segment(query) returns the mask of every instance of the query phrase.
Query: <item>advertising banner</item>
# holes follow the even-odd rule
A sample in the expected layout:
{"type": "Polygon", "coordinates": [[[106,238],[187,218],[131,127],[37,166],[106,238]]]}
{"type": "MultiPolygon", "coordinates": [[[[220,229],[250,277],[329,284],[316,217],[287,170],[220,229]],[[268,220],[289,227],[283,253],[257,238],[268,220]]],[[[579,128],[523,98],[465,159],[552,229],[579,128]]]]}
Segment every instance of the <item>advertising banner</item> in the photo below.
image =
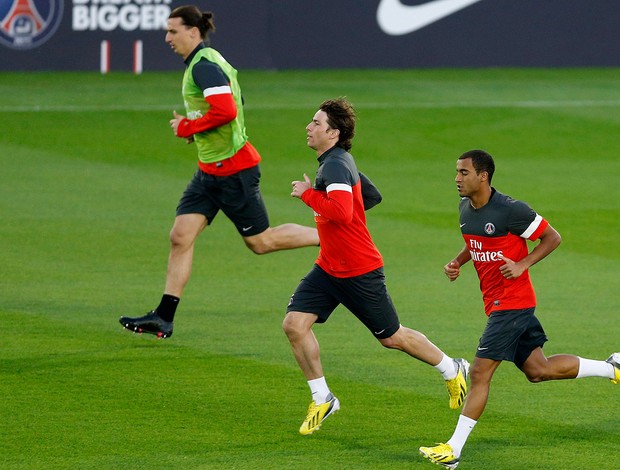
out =
{"type": "MultiPolygon", "coordinates": [[[[311,2],[297,0],[195,0],[201,10],[214,12],[217,31],[212,37],[212,46],[220,50],[237,68],[274,69],[345,68],[487,67],[545,67],[620,66],[620,5],[617,0],[318,0],[311,2]]],[[[173,0],[0,0],[0,71],[73,70],[129,71],[178,70],[178,60],[165,43],[166,22],[172,8],[192,2],[173,0]]]]}

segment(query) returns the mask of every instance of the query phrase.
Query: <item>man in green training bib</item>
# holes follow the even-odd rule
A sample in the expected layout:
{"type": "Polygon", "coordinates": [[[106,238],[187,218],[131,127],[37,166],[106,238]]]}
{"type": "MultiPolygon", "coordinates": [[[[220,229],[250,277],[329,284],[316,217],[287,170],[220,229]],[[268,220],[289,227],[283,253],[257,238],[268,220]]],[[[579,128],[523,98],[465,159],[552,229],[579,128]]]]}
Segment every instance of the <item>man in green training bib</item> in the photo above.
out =
{"type": "Polygon", "coordinates": [[[195,6],[182,6],[173,10],[168,18],[166,40],[174,52],[182,56],[186,66],[182,87],[186,116],[175,113],[169,123],[175,135],[196,145],[198,153],[198,169],[186,189],[177,207],[175,221],[170,234],[171,245],[164,293],[158,307],[141,317],[121,317],[119,321],[126,329],[140,333],[149,333],[164,339],[172,335],[174,316],[184,288],[190,277],[195,239],[212,221],[220,210],[233,222],[248,248],[258,254],[319,244],[317,229],[289,223],[270,228],[267,211],[260,191],[260,155],[248,140],[245,128],[242,93],[237,78],[237,72],[218,51],[208,46],[208,34],[215,29],[212,12],[202,12],[195,6]]]}

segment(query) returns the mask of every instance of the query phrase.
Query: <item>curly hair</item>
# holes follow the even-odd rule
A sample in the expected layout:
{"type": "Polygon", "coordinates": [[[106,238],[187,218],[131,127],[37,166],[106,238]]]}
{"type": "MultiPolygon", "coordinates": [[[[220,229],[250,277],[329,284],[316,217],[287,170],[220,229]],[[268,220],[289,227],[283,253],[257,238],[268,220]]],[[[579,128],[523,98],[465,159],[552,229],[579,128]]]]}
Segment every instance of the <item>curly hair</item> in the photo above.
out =
{"type": "Polygon", "coordinates": [[[352,148],[352,140],[355,134],[356,115],[353,107],[345,97],[339,97],[341,98],[325,100],[318,108],[327,114],[327,123],[331,128],[339,130],[339,139],[336,145],[348,151],[352,148]]]}

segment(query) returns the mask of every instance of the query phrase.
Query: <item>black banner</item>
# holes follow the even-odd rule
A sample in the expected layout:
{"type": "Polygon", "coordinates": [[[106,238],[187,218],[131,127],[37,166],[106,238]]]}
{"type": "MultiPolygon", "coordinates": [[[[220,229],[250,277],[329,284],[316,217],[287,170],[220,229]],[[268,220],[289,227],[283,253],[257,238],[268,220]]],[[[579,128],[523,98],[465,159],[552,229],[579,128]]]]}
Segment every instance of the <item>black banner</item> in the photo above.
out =
{"type": "MultiPolygon", "coordinates": [[[[489,67],[545,67],[620,66],[620,5],[617,0],[317,0],[311,2],[296,0],[211,0],[194,2],[202,9],[213,11],[217,30],[210,42],[238,68],[273,69],[342,68],[489,67]]],[[[164,42],[167,17],[171,9],[190,2],[174,0],[0,0],[0,71],[73,70],[178,70],[179,60],[164,42]]]]}

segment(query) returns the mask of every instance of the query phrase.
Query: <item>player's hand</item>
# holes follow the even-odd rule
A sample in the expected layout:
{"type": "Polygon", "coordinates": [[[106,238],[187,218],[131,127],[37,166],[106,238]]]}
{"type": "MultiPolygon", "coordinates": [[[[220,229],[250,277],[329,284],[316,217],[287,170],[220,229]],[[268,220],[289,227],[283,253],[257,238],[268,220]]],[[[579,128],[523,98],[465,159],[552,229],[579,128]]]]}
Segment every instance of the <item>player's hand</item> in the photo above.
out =
{"type": "Polygon", "coordinates": [[[307,190],[312,188],[312,183],[309,177],[304,172],[304,181],[292,181],[292,189],[291,196],[294,197],[301,198],[301,195],[307,190]]]}
{"type": "Polygon", "coordinates": [[[458,277],[460,274],[460,266],[458,262],[454,260],[453,260],[444,266],[444,272],[451,282],[455,281],[458,277]]]}
{"type": "Polygon", "coordinates": [[[173,119],[170,120],[169,123],[176,137],[177,135],[178,137],[178,128],[181,121],[185,119],[185,116],[177,114],[177,112],[173,110],[173,119]]]}
{"type": "Polygon", "coordinates": [[[499,268],[503,276],[507,279],[515,279],[519,277],[525,270],[520,264],[504,256],[501,255],[498,257],[506,263],[499,268]]]}

